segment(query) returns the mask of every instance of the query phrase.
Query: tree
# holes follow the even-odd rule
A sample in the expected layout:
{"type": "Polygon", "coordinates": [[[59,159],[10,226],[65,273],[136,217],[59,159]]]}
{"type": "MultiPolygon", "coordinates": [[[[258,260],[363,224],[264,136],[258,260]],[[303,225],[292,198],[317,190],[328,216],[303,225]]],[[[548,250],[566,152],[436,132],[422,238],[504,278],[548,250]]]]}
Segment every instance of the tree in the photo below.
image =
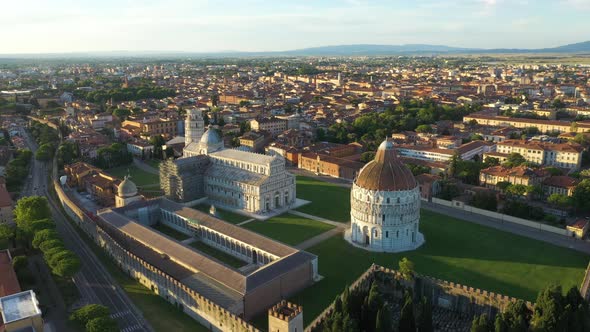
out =
{"type": "Polygon", "coordinates": [[[398,263],[400,273],[401,273],[403,279],[405,280],[409,280],[413,279],[415,272],[415,270],[414,263],[405,257],[403,257],[398,263]]]}
{"type": "Polygon", "coordinates": [[[59,240],[59,236],[57,232],[55,230],[51,229],[46,229],[40,231],[36,233],[35,234],[32,241],[32,244],[34,248],[39,248],[40,244],[46,241],[51,240],[59,240]]]}
{"type": "Polygon", "coordinates": [[[501,182],[497,182],[496,185],[497,188],[504,192],[511,186],[511,183],[507,181],[499,181],[501,182]]]}
{"type": "Polygon", "coordinates": [[[78,272],[81,266],[81,263],[79,259],[71,254],[72,255],[57,256],[61,258],[53,260],[52,272],[57,275],[66,278],[70,278],[74,276],[74,274],[78,272]]]}
{"type": "Polygon", "coordinates": [[[566,331],[563,316],[564,301],[561,286],[557,285],[552,285],[541,291],[538,296],[533,311],[533,315],[531,321],[531,326],[534,331],[566,331]]]}
{"type": "Polygon", "coordinates": [[[562,208],[566,208],[570,206],[571,206],[571,198],[566,195],[554,193],[555,194],[551,194],[547,199],[547,202],[551,204],[562,208]]]}
{"type": "Polygon", "coordinates": [[[36,152],[35,157],[37,160],[42,161],[49,161],[53,156],[55,149],[55,148],[52,143],[45,143],[40,146],[36,152]]]}
{"type": "Polygon", "coordinates": [[[419,133],[432,133],[433,131],[432,127],[429,125],[418,125],[415,131],[419,133]]]}
{"type": "Polygon", "coordinates": [[[166,143],[165,139],[160,135],[156,135],[158,136],[152,136],[149,141],[150,144],[154,146],[154,156],[159,159],[163,159],[162,148],[162,146],[166,144],[166,143]]]}
{"type": "Polygon", "coordinates": [[[361,154],[360,159],[362,162],[367,163],[373,160],[375,156],[375,152],[373,151],[366,151],[361,154]]]}
{"type": "Polygon", "coordinates": [[[507,167],[515,167],[520,165],[526,162],[526,160],[521,154],[514,152],[513,151],[507,158],[503,165],[507,167]]]}
{"type": "Polygon", "coordinates": [[[472,205],[478,208],[487,210],[492,211],[496,211],[497,209],[497,200],[496,195],[492,193],[482,192],[477,192],[473,198],[472,205]]]}
{"type": "Polygon", "coordinates": [[[4,224],[0,224],[0,240],[9,240],[14,238],[15,236],[15,229],[12,227],[4,224]]]}
{"type": "Polygon", "coordinates": [[[108,308],[105,306],[97,304],[90,304],[82,307],[78,309],[71,314],[69,318],[70,320],[79,324],[83,326],[91,320],[97,318],[104,317],[108,317],[110,313],[108,308]]]}
{"type": "Polygon", "coordinates": [[[56,226],[52,219],[44,218],[46,219],[36,220],[31,222],[30,227],[32,232],[35,233],[42,230],[47,229],[55,229],[56,226]]]}
{"type": "Polygon", "coordinates": [[[572,198],[574,205],[578,210],[582,211],[586,211],[590,210],[590,179],[584,179],[577,184],[574,190],[572,198]]]}
{"type": "Polygon", "coordinates": [[[389,305],[385,304],[381,309],[379,309],[376,315],[376,320],[375,331],[378,332],[392,332],[393,330],[393,326],[391,310],[390,311],[389,305]]]}
{"type": "Polygon", "coordinates": [[[91,320],[85,325],[86,329],[86,332],[119,332],[119,329],[115,320],[107,316],[108,317],[103,317],[95,318],[91,320]]]}
{"type": "Polygon", "coordinates": [[[526,194],[527,190],[527,186],[520,184],[513,184],[515,185],[511,185],[506,189],[506,193],[515,196],[523,196],[526,194]]]}
{"type": "Polygon", "coordinates": [[[425,296],[419,304],[417,312],[416,323],[418,332],[434,332],[432,317],[432,306],[429,300],[425,296]]]}
{"type": "Polygon", "coordinates": [[[24,269],[28,266],[28,259],[27,257],[23,255],[18,255],[20,256],[15,256],[12,261],[12,265],[14,269],[16,272],[20,271],[24,269]]]}
{"type": "Polygon", "coordinates": [[[474,317],[472,323],[470,332],[493,332],[493,328],[492,323],[488,318],[486,314],[482,314],[482,315],[474,317]]]}
{"type": "Polygon", "coordinates": [[[22,229],[26,232],[30,233],[32,221],[44,219],[51,217],[51,212],[49,208],[48,202],[46,197],[38,196],[30,196],[19,199],[14,210],[15,218],[18,227],[22,229]]]}
{"type": "Polygon", "coordinates": [[[123,109],[119,108],[115,110],[114,110],[112,114],[121,120],[125,120],[131,113],[129,109],[123,109]]]}
{"type": "Polygon", "coordinates": [[[51,249],[57,247],[65,249],[65,247],[63,241],[59,239],[52,239],[41,242],[38,246],[39,250],[40,250],[45,253],[46,252],[51,249]]]}
{"type": "Polygon", "coordinates": [[[398,332],[416,332],[416,326],[414,317],[412,297],[407,291],[405,295],[405,300],[401,310],[398,332]]]}
{"type": "Polygon", "coordinates": [[[496,332],[520,332],[520,331],[524,332],[528,331],[528,325],[531,317],[531,313],[526,304],[523,300],[519,300],[516,302],[512,302],[508,304],[503,313],[499,313],[496,318],[495,325],[496,332]]]}

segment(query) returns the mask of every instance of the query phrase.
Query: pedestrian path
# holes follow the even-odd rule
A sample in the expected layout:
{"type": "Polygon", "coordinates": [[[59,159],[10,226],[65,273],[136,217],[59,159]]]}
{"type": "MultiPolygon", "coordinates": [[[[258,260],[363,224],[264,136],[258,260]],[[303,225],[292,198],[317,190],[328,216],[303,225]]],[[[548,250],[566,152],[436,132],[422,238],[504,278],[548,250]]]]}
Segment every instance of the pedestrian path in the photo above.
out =
{"type": "Polygon", "coordinates": [[[249,219],[244,221],[237,224],[235,225],[240,226],[247,224],[256,220],[258,219],[253,218],[251,219],[249,219]]]}
{"type": "Polygon", "coordinates": [[[346,223],[338,222],[327,219],[313,215],[294,210],[290,210],[289,213],[303,217],[309,219],[315,220],[324,223],[329,224],[338,228],[344,228],[342,229],[348,228],[348,223],[346,223]]]}
{"type": "Polygon", "coordinates": [[[344,228],[335,228],[328,231],[318,235],[303,242],[295,246],[297,249],[304,250],[314,246],[332,237],[333,236],[340,234],[344,232],[344,228]]]}
{"type": "Polygon", "coordinates": [[[136,158],[134,158],[133,163],[134,161],[134,165],[138,167],[140,169],[146,172],[154,174],[159,174],[159,170],[147,164],[136,158]]]}

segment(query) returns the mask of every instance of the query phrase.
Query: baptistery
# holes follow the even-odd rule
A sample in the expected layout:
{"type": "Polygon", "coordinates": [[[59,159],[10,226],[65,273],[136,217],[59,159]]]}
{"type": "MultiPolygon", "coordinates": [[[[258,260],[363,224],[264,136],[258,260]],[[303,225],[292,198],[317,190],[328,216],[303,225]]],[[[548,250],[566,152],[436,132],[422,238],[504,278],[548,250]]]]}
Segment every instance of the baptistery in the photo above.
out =
{"type": "Polygon", "coordinates": [[[417,248],[424,243],[424,237],[419,231],[420,209],[420,195],[418,183],[409,169],[398,159],[393,140],[387,139],[379,145],[374,160],[363,167],[354,181],[351,192],[351,228],[346,234],[346,239],[354,245],[371,251],[392,252],[398,252],[412,250],[417,248]]]}

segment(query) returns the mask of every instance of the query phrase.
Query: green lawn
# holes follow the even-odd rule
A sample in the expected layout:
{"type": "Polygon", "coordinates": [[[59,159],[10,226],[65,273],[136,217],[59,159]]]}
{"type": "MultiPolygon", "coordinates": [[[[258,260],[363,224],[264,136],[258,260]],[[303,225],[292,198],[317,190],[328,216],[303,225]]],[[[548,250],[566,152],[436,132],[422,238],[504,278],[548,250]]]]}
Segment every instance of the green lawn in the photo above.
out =
{"type": "Polygon", "coordinates": [[[118,167],[105,170],[107,173],[122,179],[129,173],[131,175],[131,179],[136,185],[141,186],[150,185],[159,183],[159,175],[150,173],[143,170],[132,164],[118,167]]]}
{"type": "Polygon", "coordinates": [[[147,164],[154,168],[159,169],[159,166],[162,161],[163,160],[155,159],[151,159],[144,162],[148,163],[147,164]]]}
{"type": "Polygon", "coordinates": [[[202,242],[198,241],[199,242],[194,242],[190,244],[190,246],[210,256],[215,258],[228,265],[235,268],[239,268],[247,264],[247,263],[239,259],[238,259],[231,255],[208,245],[202,242]]]}
{"type": "Polygon", "coordinates": [[[534,301],[538,291],[553,282],[558,282],[565,288],[575,285],[579,287],[590,257],[575,251],[493,229],[423,210],[420,228],[426,239],[426,243],[416,251],[397,254],[373,253],[352,247],[341,237],[333,237],[307,250],[319,256],[319,273],[326,278],[290,299],[304,307],[306,325],[312,320],[343,290],[344,286],[351,283],[374,262],[387,267],[397,268],[397,263],[403,256],[407,257],[415,263],[417,272],[442,279],[494,292],[534,301]]]}
{"type": "Polygon", "coordinates": [[[266,236],[290,245],[296,245],[308,239],[334,228],[334,226],[290,214],[288,213],[263,221],[254,221],[244,225],[243,227],[266,236]]]}
{"type": "Polygon", "coordinates": [[[191,236],[189,236],[170,227],[162,224],[158,223],[151,227],[153,228],[160,232],[173,238],[179,241],[182,241],[187,239],[191,236]]]}
{"type": "MultiPolygon", "coordinates": [[[[229,223],[236,224],[240,223],[249,219],[249,217],[236,213],[216,207],[217,217],[229,223]]],[[[208,213],[211,205],[207,204],[201,204],[191,207],[203,212],[208,213]]]]}
{"type": "Polygon", "coordinates": [[[350,219],[350,189],[326,182],[303,176],[297,176],[297,197],[306,200],[311,201],[311,203],[301,207],[296,210],[313,215],[340,222],[348,222],[350,219]]]}

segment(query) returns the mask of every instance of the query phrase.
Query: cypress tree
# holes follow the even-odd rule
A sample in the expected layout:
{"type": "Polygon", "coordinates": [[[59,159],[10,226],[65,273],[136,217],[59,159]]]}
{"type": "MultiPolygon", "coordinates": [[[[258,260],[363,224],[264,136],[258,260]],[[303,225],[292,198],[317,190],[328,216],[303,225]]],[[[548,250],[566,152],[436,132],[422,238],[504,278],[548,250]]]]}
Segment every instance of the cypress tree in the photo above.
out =
{"type": "Polygon", "coordinates": [[[409,296],[409,293],[406,293],[406,299],[404,304],[401,310],[401,314],[399,324],[399,332],[416,332],[416,326],[414,317],[413,306],[413,301],[411,296],[409,296]]]}

